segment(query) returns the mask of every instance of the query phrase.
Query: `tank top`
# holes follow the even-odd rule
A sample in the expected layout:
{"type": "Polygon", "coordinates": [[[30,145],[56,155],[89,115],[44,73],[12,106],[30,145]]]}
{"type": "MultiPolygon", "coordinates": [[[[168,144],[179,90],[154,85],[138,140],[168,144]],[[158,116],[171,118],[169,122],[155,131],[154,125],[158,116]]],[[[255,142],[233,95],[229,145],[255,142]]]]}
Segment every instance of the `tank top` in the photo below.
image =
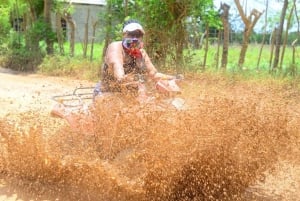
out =
{"type": "MultiPolygon", "coordinates": [[[[141,75],[146,73],[146,66],[145,66],[143,50],[141,50],[142,52],[143,57],[137,59],[130,56],[124,52],[124,54],[123,58],[124,62],[123,66],[125,75],[128,74],[132,73],[141,75]]],[[[103,91],[120,91],[120,87],[118,85],[117,81],[111,73],[109,73],[108,68],[109,67],[105,62],[102,68],[102,83],[103,91]]]]}

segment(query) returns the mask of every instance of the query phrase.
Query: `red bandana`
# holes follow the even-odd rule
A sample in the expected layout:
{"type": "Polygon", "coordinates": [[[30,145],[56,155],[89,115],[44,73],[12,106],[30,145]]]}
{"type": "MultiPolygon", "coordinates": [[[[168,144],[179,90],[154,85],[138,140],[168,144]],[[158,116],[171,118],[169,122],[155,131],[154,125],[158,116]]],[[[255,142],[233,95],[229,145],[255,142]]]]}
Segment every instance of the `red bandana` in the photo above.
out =
{"type": "Polygon", "coordinates": [[[127,54],[133,58],[142,58],[142,54],[140,50],[142,48],[143,44],[139,39],[135,38],[125,38],[122,43],[124,49],[127,54]]]}
{"type": "Polygon", "coordinates": [[[129,48],[131,49],[124,48],[126,53],[130,56],[134,58],[142,58],[142,54],[140,50],[141,49],[133,48],[129,48]]]}

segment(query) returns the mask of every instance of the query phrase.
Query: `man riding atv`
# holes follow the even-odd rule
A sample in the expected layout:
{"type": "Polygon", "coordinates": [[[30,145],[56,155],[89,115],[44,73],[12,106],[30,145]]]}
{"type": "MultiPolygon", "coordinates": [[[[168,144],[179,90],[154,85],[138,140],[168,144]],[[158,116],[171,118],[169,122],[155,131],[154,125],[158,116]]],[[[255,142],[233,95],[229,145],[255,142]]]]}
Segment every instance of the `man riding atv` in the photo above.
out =
{"type": "Polygon", "coordinates": [[[105,57],[104,64],[102,68],[102,81],[97,86],[95,90],[95,95],[99,94],[99,92],[123,92],[124,88],[125,90],[132,89],[132,83],[140,79],[144,79],[149,78],[156,82],[160,80],[171,80],[176,78],[175,76],[167,75],[159,72],[154,66],[145,50],[143,48],[143,37],[145,33],[144,29],[137,20],[129,20],[124,23],[123,28],[123,37],[122,41],[117,41],[110,43],[106,51],[105,57]],[[123,87],[128,86],[130,87],[123,87]]]}
{"type": "MultiPolygon", "coordinates": [[[[143,37],[145,33],[143,27],[135,20],[129,20],[124,23],[123,30],[123,37],[122,41],[117,41],[110,43],[106,51],[104,64],[102,68],[102,80],[95,86],[93,93],[93,104],[83,107],[82,105],[78,105],[78,107],[68,107],[68,105],[64,103],[64,97],[69,96],[79,98],[81,101],[81,94],[78,94],[76,89],[73,94],[64,96],[56,96],[55,98],[58,103],[54,107],[51,112],[51,114],[67,120],[70,125],[77,130],[79,123],[78,123],[81,119],[92,123],[90,109],[99,104],[101,104],[101,100],[105,100],[111,95],[116,95],[116,91],[123,95],[134,95],[134,99],[141,103],[149,103],[153,98],[147,94],[145,82],[149,78],[154,81],[156,90],[165,94],[180,93],[180,89],[176,83],[178,76],[173,76],[164,74],[157,71],[143,47],[143,37]]],[[[181,100],[178,99],[171,103],[177,108],[183,104],[181,100]]]]}

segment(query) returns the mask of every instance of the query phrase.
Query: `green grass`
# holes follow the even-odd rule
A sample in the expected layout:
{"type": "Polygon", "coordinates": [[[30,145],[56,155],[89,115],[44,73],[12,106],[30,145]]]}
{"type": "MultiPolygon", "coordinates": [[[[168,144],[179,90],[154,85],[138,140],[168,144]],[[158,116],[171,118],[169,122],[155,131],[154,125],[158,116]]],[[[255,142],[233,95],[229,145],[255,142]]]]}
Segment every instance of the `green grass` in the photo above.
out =
{"type": "Polygon", "coordinates": [[[75,45],[75,49],[74,56],[70,57],[70,48],[69,43],[65,43],[64,48],[64,55],[60,55],[59,48],[57,44],[54,45],[54,55],[46,56],[41,64],[39,65],[38,70],[39,73],[45,74],[53,76],[69,76],[76,77],[82,79],[94,80],[95,81],[99,79],[99,69],[100,71],[102,60],[101,62],[103,48],[103,44],[94,44],[93,55],[91,59],[91,47],[89,44],[86,57],[84,57],[83,52],[83,48],[82,44],[78,43],[75,45]]]}
{"type": "MultiPolygon", "coordinates": [[[[244,69],[253,70],[269,71],[269,66],[270,54],[271,54],[269,46],[264,46],[261,57],[260,63],[257,68],[257,62],[259,57],[260,45],[249,45],[245,58],[244,69]]],[[[237,45],[231,45],[229,48],[228,63],[227,68],[232,70],[236,69],[238,65],[238,61],[240,53],[241,46],[237,45]]],[[[197,66],[202,64],[204,59],[204,49],[199,50],[190,50],[188,54],[194,54],[192,62],[188,64],[192,66],[197,66]]],[[[217,46],[210,46],[209,48],[207,61],[205,65],[209,68],[216,68],[214,58],[217,52],[217,46]]],[[[283,70],[289,67],[292,61],[292,48],[288,46],[285,50],[285,53],[283,65],[283,70]]],[[[296,58],[300,56],[300,52],[296,50],[296,58]]],[[[219,59],[221,60],[222,53],[220,48],[220,52],[219,59]]],[[[298,66],[300,64],[299,61],[296,61],[298,66]]],[[[220,60],[219,63],[220,65],[220,60]]]]}
{"type": "MultiPolygon", "coordinates": [[[[48,56],[44,58],[43,62],[39,67],[39,72],[46,74],[58,76],[61,75],[70,76],[74,76],[79,78],[95,80],[99,79],[99,71],[102,64],[102,59],[103,43],[95,43],[94,48],[93,59],[90,58],[90,53],[91,47],[89,44],[86,58],[83,55],[83,47],[81,43],[77,43],[75,47],[75,52],[73,57],[70,57],[69,43],[65,43],[64,49],[65,55],[63,56],[59,56],[59,49],[57,44],[55,44],[55,52],[54,56],[48,56]]],[[[226,73],[227,74],[236,76],[237,74],[245,79],[260,79],[272,77],[280,78],[287,77],[297,77],[297,71],[300,65],[300,61],[296,59],[296,64],[292,65],[292,47],[287,46],[285,50],[285,55],[282,70],[270,74],[269,64],[270,56],[270,47],[266,44],[263,49],[259,66],[257,68],[257,63],[260,49],[260,45],[249,44],[244,63],[244,67],[242,70],[238,68],[238,62],[241,46],[237,44],[229,47],[228,63],[226,73]],[[296,71],[291,70],[293,66],[296,71]]],[[[181,67],[185,73],[203,73],[204,49],[193,49],[184,50],[184,55],[185,61],[181,67]]],[[[216,63],[215,59],[217,51],[217,46],[211,44],[209,47],[205,69],[206,72],[216,73],[220,71],[216,67],[216,63]]],[[[162,71],[169,68],[166,66],[155,66],[162,71]]],[[[166,65],[174,66],[174,62],[171,58],[166,65]]],[[[219,64],[221,63],[222,47],[220,47],[219,64]]],[[[296,58],[300,58],[300,52],[296,48],[296,58]]],[[[175,70],[175,68],[170,68],[171,70],[175,70]]]]}

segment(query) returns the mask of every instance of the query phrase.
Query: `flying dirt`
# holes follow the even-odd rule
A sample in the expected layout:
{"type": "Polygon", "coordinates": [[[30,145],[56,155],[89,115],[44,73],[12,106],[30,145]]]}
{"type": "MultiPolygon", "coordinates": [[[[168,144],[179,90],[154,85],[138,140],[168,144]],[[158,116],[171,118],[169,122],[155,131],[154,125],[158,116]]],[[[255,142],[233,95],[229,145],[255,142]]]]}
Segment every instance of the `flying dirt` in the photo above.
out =
{"type": "Polygon", "coordinates": [[[235,78],[207,75],[187,76],[181,84],[182,92],[181,96],[189,107],[184,110],[155,110],[150,105],[126,104],[119,99],[112,98],[102,101],[93,111],[95,125],[89,133],[72,130],[67,122],[63,119],[51,117],[50,112],[54,103],[51,97],[58,94],[71,93],[75,87],[95,85],[91,82],[66,78],[50,77],[34,74],[16,74],[2,69],[0,76],[0,101],[2,108],[0,112],[0,200],[71,200],[90,200],[94,201],[111,200],[153,201],[226,200],[297,200],[300,195],[300,155],[299,151],[300,135],[300,93],[291,83],[277,84],[271,81],[260,83],[241,81],[235,78]]]}

